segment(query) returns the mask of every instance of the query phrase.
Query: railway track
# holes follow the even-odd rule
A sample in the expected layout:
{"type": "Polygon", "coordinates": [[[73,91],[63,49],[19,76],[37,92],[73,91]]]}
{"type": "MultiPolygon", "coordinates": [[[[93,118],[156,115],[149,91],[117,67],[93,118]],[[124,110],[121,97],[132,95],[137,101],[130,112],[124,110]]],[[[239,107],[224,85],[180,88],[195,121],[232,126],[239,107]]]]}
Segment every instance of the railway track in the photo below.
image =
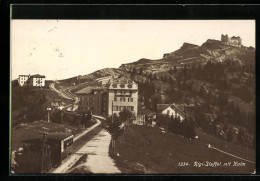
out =
{"type": "Polygon", "coordinates": [[[66,164],[71,165],[71,163],[68,164],[67,162],[70,162],[71,154],[75,153],[78,150],[85,144],[100,132],[103,129],[100,126],[100,122],[99,120],[96,124],[98,125],[92,128],[94,129],[90,130],[86,130],[88,131],[85,133],[83,132],[81,136],[80,135],[75,138],[77,138],[73,143],[70,149],[65,150],[64,153],[65,154],[67,155],[63,160],[61,164],[57,168],[53,168],[47,172],[50,173],[61,173],[58,171],[62,169],[60,168],[64,168],[64,165],[62,164],[66,164]]]}

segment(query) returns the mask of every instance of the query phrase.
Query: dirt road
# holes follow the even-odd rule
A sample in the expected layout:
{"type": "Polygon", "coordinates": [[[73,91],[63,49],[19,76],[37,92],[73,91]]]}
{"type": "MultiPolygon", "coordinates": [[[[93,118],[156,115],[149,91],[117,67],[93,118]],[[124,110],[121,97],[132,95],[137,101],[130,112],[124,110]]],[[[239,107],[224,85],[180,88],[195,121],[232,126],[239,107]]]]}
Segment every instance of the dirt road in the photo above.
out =
{"type": "Polygon", "coordinates": [[[84,173],[84,171],[87,173],[115,173],[119,173],[121,172],[116,166],[113,159],[109,156],[109,147],[111,139],[111,135],[104,129],[102,129],[98,134],[76,152],[75,155],[86,155],[87,153],[87,158],[81,163],[73,168],[69,170],[69,172],[76,173],[84,173]]]}

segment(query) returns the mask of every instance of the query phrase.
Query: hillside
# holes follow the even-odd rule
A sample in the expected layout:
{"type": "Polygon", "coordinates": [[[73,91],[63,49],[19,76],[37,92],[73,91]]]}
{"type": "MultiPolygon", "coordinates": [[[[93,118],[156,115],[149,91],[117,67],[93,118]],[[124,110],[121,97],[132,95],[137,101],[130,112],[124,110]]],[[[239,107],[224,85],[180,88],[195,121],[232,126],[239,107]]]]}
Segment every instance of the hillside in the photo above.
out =
{"type": "Polygon", "coordinates": [[[239,48],[225,44],[217,40],[209,39],[200,46],[188,43],[184,43],[178,50],[169,53],[165,53],[161,59],[157,60],[152,60],[143,58],[135,62],[121,65],[118,69],[114,68],[108,68],[97,71],[87,75],[76,77],[71,83],[68,79],[62,81],[68,83],[67,87],[75,84],[74,90],[78,90],[95,82],[94,80],[98,78],[112,75],[129,78],[138,83],[139,89],[139,102],[156,111],[156,104],[161,103],[175,103],[184,105],[186,110],[197,124],[215,135],[215,130],[211,130],[209,123],[213,121],[213,125],[221,127],[227,124],[246,129],[254,136],[255,130],[255,49],[251,47],[248,48],[244,47],[239,48]]]}
{"type": "MultiPolygon", "coordinates": [[[[130,174],[192,174],[230,174],[234,173],[245,174],[249,174],[253,172],[255,164],[244,161],[208,148],[206,144],[210,143],[211,145],[230,153],[242,157],[246,157],[246,149],[237,145],[228,142],[228,149],[224,147],[225,141],[211,136],[198,130],[197,131],[199,138],[191,141],[182,137],[171,133],[167,134],[163,133],[159,128],[133,125],[128,127],[127,127],[123,135],[118,138],[116,142],[116,152],[119,156],[115,157],[116,163],[123,173],[130,174]],[[194,166],[196,162],[205,163],[208,161],[212,163],[217,162],[221,162],[221,166],[202,166],[200,167],[194,166]],[[234,161],[240,162],[244,162],[246,166],[233,166],[234,161]],[[222,165],[227,162],[232,162],[231,166],[224,166],[222,165]],[[190,165],[178,165],[184,162],[190,165]]],[[[254,151],[250,149],[249,152],[249,159],[254,161],[255,159],[254,151]]]]}
{"type": "Polygon", "coordinates": [[[169,68],[176,65],[178,69],[184,66],[184,64],[197,64],[199,63],[204,64],[209,61],[218,62],[223,62],[228,59],[233,59],[231,60],[237,61],[241,64],[254,64],[255,58],[255,50],[253,49],[240,48],[224,44],[221,41],[209,39],[204,43],[200,46],[188,43],[184,43],[181,48],[173,52],[164,54],[162,59],[158,60],[141,59],[135,62],[127,64],[121,64],[120,68],[127,71],[135,67],[137,69],[143,68],[143,71],[152,72],[161,72],[169,70],[169,68]]]}

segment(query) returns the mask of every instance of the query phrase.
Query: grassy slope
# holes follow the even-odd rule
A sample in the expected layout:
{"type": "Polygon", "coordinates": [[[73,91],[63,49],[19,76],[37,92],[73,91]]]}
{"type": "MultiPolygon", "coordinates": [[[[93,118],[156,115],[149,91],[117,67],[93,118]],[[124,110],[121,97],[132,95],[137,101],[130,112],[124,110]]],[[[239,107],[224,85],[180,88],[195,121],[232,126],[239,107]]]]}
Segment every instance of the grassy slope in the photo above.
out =
{"type": "MultiPolygon", "coordinates": [[[[206,143],[213,142],[215,147],[222,148],[225,141],[213,137],[205,133],[203,133],[198,130],[199,140],[190,141],[182,137],[170,133],[168,134],[164,134],[157,128],[132,125],[126,129],[125,133],[118,139],[116,145],[117,151],[121,156],[116,158],[116,162],[120,169],[125,173],[146,173],[173,174],[192,173],[196,174],[223,173],[227,174],[244,173],[251,173],[254,169],[254,165],[246,162],[246,167],[195,167],[193,165],[195,161],[204,162],[209,161],[213,162],[216,161],[224,163],[230,161],[242,161],[232,157],[208,148],[206,147],[206,143]],[[178,162],[189,162],[190,166],[182,167],[178,166],[178,162]],[[140,167],[145,167],[140,170],[140,167]]],[[[254,152],[249,149],[250,155],[249,159],[254,160],[254,152]]],[[[239,146],[232,145],[233,151],[239,150],[239,146]]],[[[244,149],[239,155],[243,154],[244,149]]]]}
{"type": "Polygon", "coordinates": [[[11,144],[14,150],[15,150],[22,145],[22,140],[30,139],[41,134],[41,132],[65,132],[65,126],[53,123],[49,123],[45,121],[35,121],[37,122],[21,124],[18,126],[14,128],[12,128],[11,141],[12,139],[11,144]]]}
{"type": "MultiPolygon", "coordinates": [[[[24,112],[24,109],[28,107],[32,104],[43,94],[44,94],[46,98],[46,102],[43,104],[46,104],[50,106],[51,102],[55,100],[55,99],[59,99],[66,104],[70,104],[74,101],[66,99],[62,97],[57,93],[49,89],[43,89],[35,88],[30,90],[30,94],[28,95],[19,94],[19,89],[21,89],[21,87],[17,87],[12,90],[13,94],[12,99],[12,104],[22,104],[16,109],[15,110],[13,105],[12,108],[12,121],[18,117],[19,117],[23,116],[24,112]],[[23,103],[22,103],[15,101],[20,97],[25,97],[23,98],[27,101],[23,103]]],[[[46,109],[42,110],[45,111],[46,109]]],[[[43,105],[38,105],[41,106],[43,105]]]]}

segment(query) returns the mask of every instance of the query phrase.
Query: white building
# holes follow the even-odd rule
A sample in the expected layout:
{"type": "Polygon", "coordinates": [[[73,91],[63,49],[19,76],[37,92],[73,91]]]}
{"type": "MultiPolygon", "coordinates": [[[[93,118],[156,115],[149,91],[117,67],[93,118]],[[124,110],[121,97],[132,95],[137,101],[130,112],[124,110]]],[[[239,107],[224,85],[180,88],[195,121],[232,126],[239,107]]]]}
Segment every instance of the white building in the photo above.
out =
{"type": "Polygon", "coordinates": [[[28,82],[26,81],[30,78],[30,74],[28,75],[19,75],[18,81],[20,86],[23,86],[25,82],[28,82]]]}
{"type": "Polygon", "coordinates": [[[45,85],[45,77],[46,76],[37,74],[32,76],[33,80],[33,86],[40,87],[44,87],[45,85]]]}
{"type": "Polygon", "coordinates": [[[29,75],[19,75],[18,81],[20,86],[22,86],[26,83],[27,83],[32,86],[39,87],[44,87],[45,85],[45,76],[43,75],[35,74],[37,75],[32,75],[32,77],[29,73],[29,75]]]}
{"type": "Polygon", "coordinates": [[[131,81],[120,80],[118,81],[114,81],[107,84],[108,92],[108,115],[111,115],[115,113],[117,114],[124,109],[127,109],[134,113],[134,114],[137,118],[137,114],[138,94],[138,86],[135,82],[131,81]]]}
{"type": "Polygon", "coordinates": [[[185,119],[186,114],[179,108],[173,103],[174,104],[157,104],[157,110],[159,113],[175,117],[175,118],[179,118],[181,122],[182,121],[185,119]]]}

